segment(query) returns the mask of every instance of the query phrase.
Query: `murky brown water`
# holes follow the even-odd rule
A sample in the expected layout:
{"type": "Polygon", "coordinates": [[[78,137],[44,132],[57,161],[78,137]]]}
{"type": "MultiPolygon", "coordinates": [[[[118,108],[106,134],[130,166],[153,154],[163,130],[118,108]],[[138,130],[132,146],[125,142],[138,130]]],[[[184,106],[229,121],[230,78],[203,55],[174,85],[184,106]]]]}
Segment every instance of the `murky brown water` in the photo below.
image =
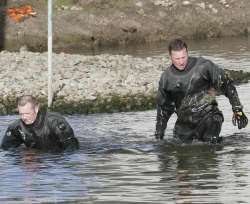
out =
{"type": "MultiPolygon", "coordinates": [[[[71,153],[55,154],[19,149],[15,151],[0,151],[0,202],[8,204],[59,203],[109,204],[148,203],[152,204],[169,203],[249,203],[250,173],[250,126],[240,131],[231,124],[232,111],[227,98],[219,95],[218,100],[220,106],[224,113],[225,119],[221,135],[225,137],[223,145],[214,147],[204,144],[181,145],[176,143],[171,139],[175,117],[171,118],[166,133],[166,141],[156,142],[153,137],[155,122],[155,110],[150,111],[108,114],[78,115],[66,116],[80,140],[81,147],[79,151],[71,153]]],[[[189,42],[194,48],[190,54],[205,56],[224,66],[239,69],[250,70],[250,52],[248,39],[236,39],[222,42],[213,41],[189,42]]],[[[245,84],[238,87],[240,98],[245,107],[246,114],[250,117],[250,103],[249,84],[245,84]]],[[[150,54],[150,50],[140,51],[140,56],[159,56],[167,51],[160,46],[153,49],[150,54]]],[[[8,124],[18,116],[0,116],[0,126],[2,136],[8,124]]]]}
{"type": "MultiPolygon", "coordinates": [[[[216,61],[219,65],[223,65],[224,67],[239,70],[237,69],[242,69],[250,71],[249,65],[250,45],[250,38],[244,37],[239,38],[232,38],[214,39],[194,41],[191,40],[187,41],[190,54],[198,56],[203,56],[211,59],[216,61]]],[[[119,54],[123,55],[125,54],[132,55],[138,57],[160,57],[165,55],[168,56],[168,46],[167,42],[161,42],[159,43],[149,44],[145,45],[127,46],[116,48],[118,47],[113,47],[87,50],[85,49],[82,50],[81,48],[64,50],[66,52],[71,53],[75,53],[91,55],[96,55],[106,53],[115,54],[119,54]]]]}

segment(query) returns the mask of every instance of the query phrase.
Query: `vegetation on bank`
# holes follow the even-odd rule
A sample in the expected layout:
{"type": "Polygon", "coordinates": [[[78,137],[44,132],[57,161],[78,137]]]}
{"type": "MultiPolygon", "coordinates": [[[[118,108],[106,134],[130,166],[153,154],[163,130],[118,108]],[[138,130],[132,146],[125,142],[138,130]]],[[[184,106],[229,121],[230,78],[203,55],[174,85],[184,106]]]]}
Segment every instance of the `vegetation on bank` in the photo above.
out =
{"type": "MultiPolygon", "coordinates": [[[[155,107],[155,103],[156,93],[151,93],[153,94],[147,96],[142,94],[132,95],[128,95],[122,96],[118,94],[114,94],[108,97],[104,97],[98,96],[95,100],[84,99],[80,101],[71,101],[67,100],[67,97],[62,97],[58,98],[54,101],[52,106],[49,111],[59,112],[65,114],[86,114],[107,112],[108,113],[118,112],[137,111],[142,111],[156,108],[155,107]]],[[[0,115],[15,114],[17,113],[16,106],[16,96],[9,96],[1,99],[0,104],[0,115]]],[[[38,98],[39,101],[42,108],[47,108],[47,98],[38,98]]]]}
{"type": "Polygon", "coordinates": [[[53,107],[50,109],[53,111],[60,112],[66,114],[76,114],[80,113],[83,114],[87,114],[105,112],[111,113],[116,112],[138,111],[142,111],[152,109],[155,107],[155,99],[156,95],[157,94],[153,93],[152,94],[147,96],[142,94],[132,95],[128,95],[122,96],[118,94],[114,94],[108,97],[103,97],[99,96],[94,100],[83,100],[78,102],[72,101],[68,101],[63,98],[61,98],[54,102],[53,107]]]}

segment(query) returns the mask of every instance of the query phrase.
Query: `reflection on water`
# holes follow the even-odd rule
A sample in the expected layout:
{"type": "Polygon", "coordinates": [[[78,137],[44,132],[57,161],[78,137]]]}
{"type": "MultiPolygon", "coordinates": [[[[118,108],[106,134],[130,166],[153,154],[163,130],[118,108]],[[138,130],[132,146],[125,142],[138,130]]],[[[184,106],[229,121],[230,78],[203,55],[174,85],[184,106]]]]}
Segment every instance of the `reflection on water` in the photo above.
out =
{"type": "MultiPolygon", "coordinates": [[[[0,202],[13,204],[46,203],[88,203],[101,204],[120,203],[124,204],[133,203],[200,203],[249,203],[250,171],[250,126],[240,131],[231,124],[232,110],[226,97],[219,95],[218,100],[220,107],[224,113],[225,119],[221,133],[224,138],[223,144],[215,146],[200,143],[185,145],[176,143],[172,138],[172,130],[176,117],[170,119],[166,133],[166,141],[156,142],[153,136],[155,125],[155,110],[150,111],[107,114],[77,115],[66,116],[67,120],[71,123],[80,142],[81,147],[79,151],[68,153],[48,153],[31,150],[26,150],[21,148],[11,151],[0,151],[0,202]]],[[[245,84],[237,87],[246,113],[250,118],[249,93],[250,84],[245,84]]],[[[3,135],[7,125],[18,116],[0,116],[0,125],[1,135],[3,135]]],[[[238,61],[237,57],[228,58],[219,52],[217,54],[224,64],[238,61]]],[[[204,53],[208,56],[214,57],[213,50],[205,51],[208,45],[204,44],[204,53]]],[[[246,56],[242,57],[243,64],[248,61],[246,56]]],[[[201,44],[199,50],[192,52],[203,53],[201,44]]],[[[245,53],[249,52],[246,47],[245,53]]],[[[214,47],[218,46],[217,42],[214,47]]]]}
{"type": "MultiPolygon", "coordinates": [[[[193,50],[203,55],[207,55],[207,54],[211,55],[224,56],[231,55],[236,56],[239,58],[244,58],[244,53],[249,53],[250,49],[250,39],[247,37],[240,37],[242,38],[236,37],[238,38],[220,38],[201,40],[188,40],[186,41],[190,50],[193,50]]],[[[88,49],[80,47],[76,49],[72,48],[67,50],[58,50],[58,52],[63,51],[69,53],[73,53],[91,55],[97,55],[105,53],[114,54],[124,55],[126,54],[135,56],[140,57],[144,57],[157,56],[163,54],[168,54],[168,42],[156,42],[158,43],[144,44],[137,44],[128,46],[110,47],[102,47],[94,49],[88,49]]]]}

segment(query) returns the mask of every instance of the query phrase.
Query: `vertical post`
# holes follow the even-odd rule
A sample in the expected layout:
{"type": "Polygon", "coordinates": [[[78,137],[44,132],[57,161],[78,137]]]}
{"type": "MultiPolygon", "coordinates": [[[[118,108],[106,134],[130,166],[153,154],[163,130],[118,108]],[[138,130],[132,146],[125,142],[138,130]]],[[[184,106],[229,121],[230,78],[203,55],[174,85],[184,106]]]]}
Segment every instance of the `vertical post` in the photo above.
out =
{"type": "Polygon", "coordinates": [[[7,4],[7,0],[0,0],[1,13],[0,16],[0,51],[2,51],[5,47],[4,48],[5,42],[5,26],[6,22],[5,24],[6,13],[1,10],[6,9],[7,4]]]}
{"type": "Polygon", "coordinates": [[[52,6],[53,0],[48,0],[48,108],[50,108],[52,104],[53,91],[52,90],[52,14],[53,4],[52,6]]]}

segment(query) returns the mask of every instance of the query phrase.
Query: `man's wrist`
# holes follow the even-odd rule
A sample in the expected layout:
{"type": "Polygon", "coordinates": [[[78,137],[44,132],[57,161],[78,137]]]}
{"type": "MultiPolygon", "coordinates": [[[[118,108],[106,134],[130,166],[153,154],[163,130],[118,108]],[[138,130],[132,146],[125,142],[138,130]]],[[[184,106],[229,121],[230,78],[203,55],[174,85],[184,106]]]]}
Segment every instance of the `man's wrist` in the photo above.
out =
{"type": "Polygon", "coordinates": [[[233,112],[239,112],[243,110],[243,106],[241,105],[236,106],[232,107],[233,112]]]}

